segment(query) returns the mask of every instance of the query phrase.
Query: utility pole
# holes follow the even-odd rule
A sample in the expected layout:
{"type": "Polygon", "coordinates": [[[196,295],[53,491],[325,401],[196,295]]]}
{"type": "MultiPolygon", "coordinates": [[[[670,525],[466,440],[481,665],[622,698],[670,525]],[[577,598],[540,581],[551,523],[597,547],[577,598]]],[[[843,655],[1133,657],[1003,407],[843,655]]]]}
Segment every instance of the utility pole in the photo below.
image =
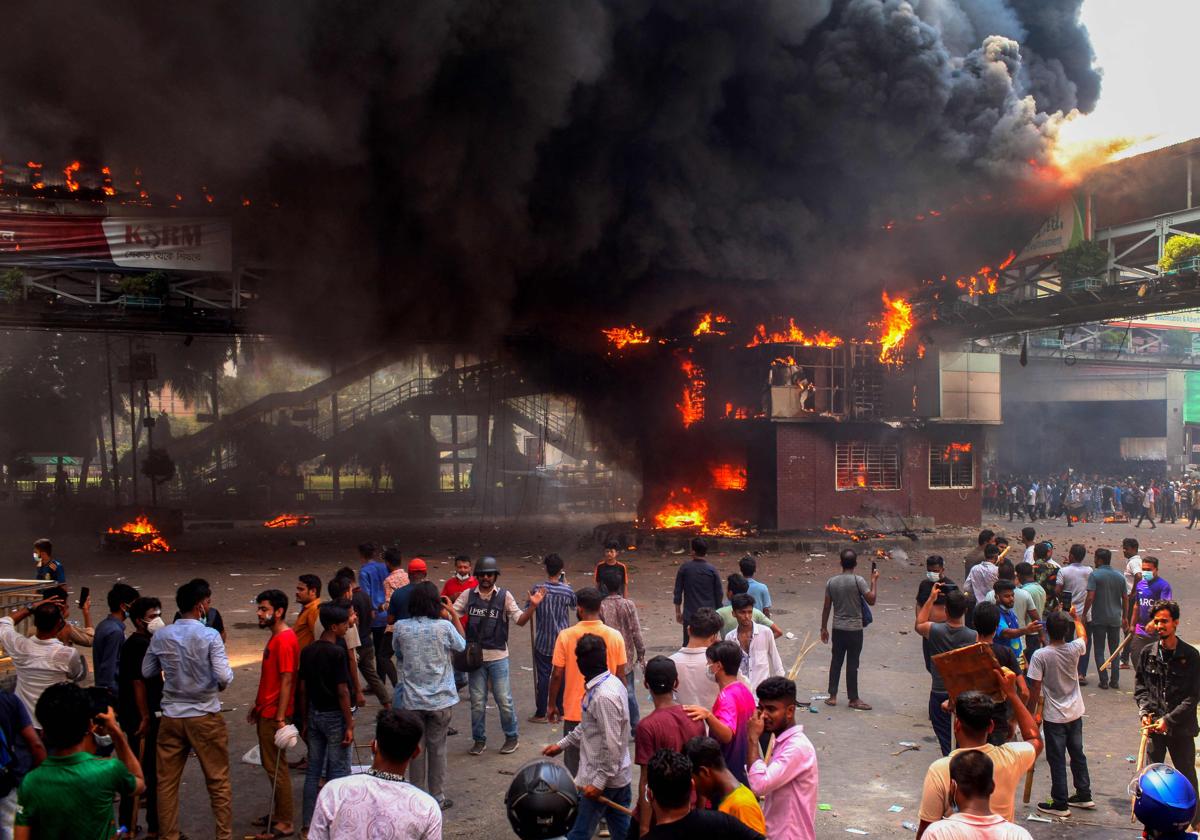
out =
{"type": "MultiPolygon", "coordinates": [[[[155,424],[155,420],[151,415],[151,410],[148,389],[148,381],[143,379],[143,390],[144,408],[143,423],[147,430],[147,443],[148,457],[153,454],[153,428],[155,424]]],[[[150,477],[151,485],[151,501],[152,507],[157,507],[157,482],[152,474],[150,477]]]]}
{"type": "Polygon", "coordinates": [[[133,358],[133,340],[131,335],[128,340],[129,390],[131,446],[131,463],[132,497],[134,506],[138,506],[137,457],[137,432],[135,386],[133,358]]]}
{"type": "Polygon", "coordinates": [[[111,451],[111,465],[109,475],[113,485],[114,499],[114,506],[120,508],[119,471],[118,466],[115,421],[115,403],[112,372],[111,343],[111,337],[106,335],[106,368],[108,392],[111,451]]]}

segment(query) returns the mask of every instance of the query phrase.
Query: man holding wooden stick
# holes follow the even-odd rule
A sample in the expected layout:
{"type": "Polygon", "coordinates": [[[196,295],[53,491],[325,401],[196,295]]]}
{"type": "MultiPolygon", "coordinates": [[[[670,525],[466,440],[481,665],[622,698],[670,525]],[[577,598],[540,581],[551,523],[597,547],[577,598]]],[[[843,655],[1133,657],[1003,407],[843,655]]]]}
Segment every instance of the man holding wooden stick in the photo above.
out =
{"type": "Polygon", "coordinates": [[[1197,783],[1194,739],[1200,731],[1197,721],[1197,704],[1200,697],[1200,651],[1177,637],[1180,612],[1177,602],[1168,600],[1155,603],[1147,629],[1157,632],[1157,640],[1143,648],[1136,663],[1135,699],[1138,705],[1142,726],[1148,730],[1150,739],[1148,757],[1151,763],[1162,762],[1169,751],[1173,764],[1191,783],[1195,791],[1197,783]]]}

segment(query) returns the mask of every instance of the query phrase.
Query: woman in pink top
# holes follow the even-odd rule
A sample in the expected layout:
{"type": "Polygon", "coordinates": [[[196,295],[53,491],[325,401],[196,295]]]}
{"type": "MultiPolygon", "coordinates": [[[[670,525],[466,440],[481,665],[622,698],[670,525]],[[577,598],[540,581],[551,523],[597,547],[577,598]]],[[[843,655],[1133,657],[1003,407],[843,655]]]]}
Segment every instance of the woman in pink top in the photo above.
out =
{"type": "Polygon", "coordinates": [[[719,686],[719,693],[711,710],[698,706],[685,706],[685,712],[694,720],[707,722],[710,733],[722,746],[722,751],[728,768],[739,781],[746,785],[747,723],[755,712],[756,702],[748,686],[737,678],[743,653],[737,642],[723,641],[709,646],[706,651],[709,673],[719,686]]]}

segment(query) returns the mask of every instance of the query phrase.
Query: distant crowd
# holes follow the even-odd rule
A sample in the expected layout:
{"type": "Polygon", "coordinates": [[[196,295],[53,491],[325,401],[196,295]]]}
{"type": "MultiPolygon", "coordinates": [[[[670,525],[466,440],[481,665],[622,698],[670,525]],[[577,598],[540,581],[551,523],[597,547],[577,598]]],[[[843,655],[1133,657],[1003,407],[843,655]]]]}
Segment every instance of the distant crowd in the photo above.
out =
{"type": "Polygon", "coordinates": [[[985,482],[983,486],[984,513],[1000,516],[1007,515],[1009,520],[1030,521],[1065,518],[1068,526],[1080,521],[1090,522],[1105,519],[1134,522],[1138,527],[1147,520],[1152,528],[1158,523],[1174,523],[1181,519],[1188,521],[1190,529],[1200,517],[1200,479],[1181,480],[1145,479],[1074,475],[1069,473],[1061,476],[1040,477],[1022,476],[985,482]]]}

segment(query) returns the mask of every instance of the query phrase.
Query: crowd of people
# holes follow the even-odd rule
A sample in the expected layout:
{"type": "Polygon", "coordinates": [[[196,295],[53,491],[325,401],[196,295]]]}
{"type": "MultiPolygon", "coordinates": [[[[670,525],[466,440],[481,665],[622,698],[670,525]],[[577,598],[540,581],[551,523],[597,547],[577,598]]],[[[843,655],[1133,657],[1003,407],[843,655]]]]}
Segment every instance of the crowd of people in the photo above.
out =
{"type": "Polygon", "coordinates": [[[1084,476],[1069,472],[1063,475],[1046,477],[1014,476],[983,483],[983,505],[986,513],[1032,523],[1040,519],[1064,519],[1069,528],[1076,522],[1109,521],[1134,522],[1137,528],[1147,520],[1154,529],[1157,523],[1175,523],[1183,518],[1191,529],[1200,517],[1200,480],[1166,480],[1155,478],[1084,476]]]}
{"type": "MultiPolygon", "coordinates": [[[[631,574],[610,542],[585,587],[569,586],[557,554],[544,557],[545,578],[519,595],[503,586],[497,558],[454,558],[455,574],[440,589],[429,580],[425,560],[360,545],[358,568],[342,567],[325,581],[311,572],[297,576],[294,595],[270,588],[256,597],[258,627],[266,633],[255,699],[245,721],[254,728],[272,805],[254,821],[259,837],[359,838],[440,838],[444,811],[453,807],[445,768],[454,707],[466,696],[470,709],[470,756],[489,749],[486,708],[490,700],[498,712],[502,755],[520,749],[520,730],[509,667],[510,627],[533,623],[533,712],[526,724],[562,724],[562,736],[541,751],[564,762],[579,790],[578,814],[567,837],[681,838],[689,835],[808,840],[816,836],[818,755],[795,715],[802,703],[778,653],[771,595],[750,555],[725,577],[707,559],[708,544],[698,537],[677,571],[672,595],[683,644],[673,655],[647,658],[637,606],[627,596],[631,574]],[[356,719],[369,694],[378,701],[369,769],[353,774],[356,719]],[[305,775],[299,809],[293,797],[292,770],[305,775]],[[288,762],[302,740],[307,754],[288,762]]],[[[1094,807],[1083,732],[1085,710],[1081,690],[1094,657],[1100,689],[1119,687],[1122,670],[1133,670],[1139,715],[1150,736],[1150,760],[1170,759],[1194,786],[1200,659],[1176,634],[1180,612],[1156,557],[1141,557],[1136,538],[1122,541],[1123,568],[1113,569],[1111,550],[1071,545],[1062,564],[1031,524],[1022,528],[1019,547],[987,529],[965,559],[962,585],[950,580],[943,557],[930,556],[915,599],[915,625],[931,680],[927,713],[943,756],[929,767],[922,787],[918,838],[1028,837],[1014,819],[1017,782],[1045,752],[1052,782],[1038,810],[1058,817],[1094,807]],[[951,695],[938,665],[940,655],[984,641],[997,665],[989,685],[951,695]],[[1124,661],[1098,670],[1120,647],[1124,661]]],[[[177,588],[173,622],[165,623],[162,603],[122,581],[106,593],[108,615],[93,629],[88,595],[80,599],[84,627],[72,623],[65,570],[48,540],[38,540],[36,555],[43,596],[0,618],[0,643],[16,665],[15,693],[0,693],[0,835],[28,838],[139,836],[178,839],[181,777],[190,755],[198,760],[219,840],[234,836],[229,739],[220,696],[235,678],[227,657],[225,626],[206,580],[194,579],[177,588]]],[[[825,587],[819,637],[833,648],[825,705],[838,706],[843,671],[848,708],[871,711],[859,691],[859,661],[879,590],[879,571],[859,575],[857,554],[848,548],[825,587]]]]}

